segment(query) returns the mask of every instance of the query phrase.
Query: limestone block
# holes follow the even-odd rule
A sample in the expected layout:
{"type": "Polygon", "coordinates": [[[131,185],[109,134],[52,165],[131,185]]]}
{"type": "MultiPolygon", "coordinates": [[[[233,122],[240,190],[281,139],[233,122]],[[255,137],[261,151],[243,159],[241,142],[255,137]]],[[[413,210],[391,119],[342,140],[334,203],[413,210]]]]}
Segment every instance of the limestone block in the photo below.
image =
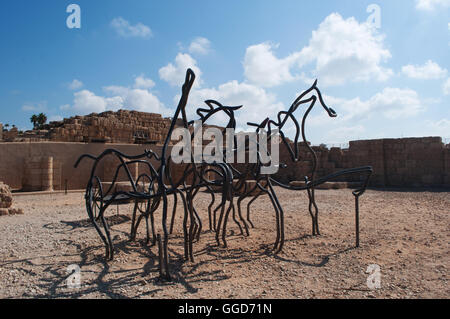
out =
{"type": "Polygon", "coordinates": [[[10,187],[7,185],[0,182],[0,208],[10,208],[12,205],[13,199],[10,187]]]}

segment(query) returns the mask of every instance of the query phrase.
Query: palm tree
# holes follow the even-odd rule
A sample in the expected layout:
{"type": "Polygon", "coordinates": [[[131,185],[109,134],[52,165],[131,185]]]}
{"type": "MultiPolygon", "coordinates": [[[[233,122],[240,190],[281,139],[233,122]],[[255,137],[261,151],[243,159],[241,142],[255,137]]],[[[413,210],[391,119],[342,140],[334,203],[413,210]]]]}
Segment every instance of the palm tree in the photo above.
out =
{"type": "Polygon", "coordinates": [[[40,128],[42,128],[42,127],[47,121],[47,117],[44,113],[40,113],[37,117],[37,121],[39,125],[40,128]]]}
{"type": "Polygon", "coordinates": [[[38,120],[38,116],[36,115],[32,115],[30,119],[30,120],[33,125],[33,129],[36,129],[37,127],[38,120]]]}

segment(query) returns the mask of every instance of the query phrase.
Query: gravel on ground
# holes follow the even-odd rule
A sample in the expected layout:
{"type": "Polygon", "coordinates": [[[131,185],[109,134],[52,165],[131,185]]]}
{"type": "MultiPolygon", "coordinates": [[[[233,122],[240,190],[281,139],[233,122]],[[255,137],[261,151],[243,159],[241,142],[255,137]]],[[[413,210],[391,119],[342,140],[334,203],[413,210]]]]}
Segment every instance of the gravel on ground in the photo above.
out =
{"type": "MultiPolygon", "coordinates": [[[[228,248],[217,248],[214,233],[208,230],[207,209],[210,197],[209,193],[200,193],[195,203],[203,222],[203,229],[200,241],[194,243],[195,262],[183,261],[182,206],[178,206],[174,232],[169,241],[170,264],[174,278],[170,283],[159,279],[157,248],[145,244],[145,222],[140,228],[135,243],[129,240],[132,206],[110,207],[106,214],[111,222],[116,254],[112,262],[104,261],[104,246],[87,217],[83,193],[31,195],[14,196],[15,206],[24,210],[25,215],[0,216],[0,298],[196,298],[292,299],[305,298],[448,298],[450,294],[448,283],[450,219],[450,192],[434,190],[425,191],[403,190],[368,190],[361,198],[360,214],[361,246],[355,249],[355,230],[354,201],[351,190],[316,190],[316,196],[320,211],[319,219],[321,236],[311,237],[311,219],[308,212],[307,195],[303,192],[294,192],[275,188],[284,209],[286,241],[282,252],[275,256],[271,250],[276,236],[275,216],[269,197],[261,197],[252,205],[251,218],[255,226],[248,237],[242,236],[231,218],[228,224],[228,248]],[[73,279],[71,264],[79,268],[81,287],[67,286],[67,279],[73,279]],[[368,284],[379,275],[380,281],[379,289],[368,284]]],[[[160,232],[161,210],[156,211],[157,228],[160,232]]]]}

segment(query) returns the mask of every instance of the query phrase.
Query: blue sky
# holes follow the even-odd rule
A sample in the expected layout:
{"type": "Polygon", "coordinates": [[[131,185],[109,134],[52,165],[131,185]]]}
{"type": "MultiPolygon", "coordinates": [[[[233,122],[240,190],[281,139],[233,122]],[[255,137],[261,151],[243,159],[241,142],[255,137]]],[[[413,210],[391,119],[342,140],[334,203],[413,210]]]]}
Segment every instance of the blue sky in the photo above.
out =
{"type": "Polygon", "coordinates": [[[316,77],[327,104],[336,110],[339,118],[331,119],[317,107],[308,121],[309,139],[314,143],[343,143],[350,140],[388,137],[439,136],[450,138],[450,53],[450,0],[419,0],[373,1],[340,0],[315,2],[295,0],[273,1],[264,0],[230,1],[129,1],[45,0],[35,1],[3,1],[0,13],[0,123],[14,124],[21,129],[31,129],[29,117],[42,111],[52,120],[106,110],[129,109],[162,113],[167,117],[172,114],[186,67],[193,67],[199,79],[191,98],[190,113],[206,99],[215,99],[227,105],[245,104],[237,115],[240,128],[244,129],[247,121],[256,122],[283,109],[287,109],[298,94],[309,87],[316,77]],[[68,29],[66,7],[73,2],[81,7],[81,29],[68,29]],[[374,11],[366,12],[370,4],[378,5],[380,18],[366,22],[374,11]]]}

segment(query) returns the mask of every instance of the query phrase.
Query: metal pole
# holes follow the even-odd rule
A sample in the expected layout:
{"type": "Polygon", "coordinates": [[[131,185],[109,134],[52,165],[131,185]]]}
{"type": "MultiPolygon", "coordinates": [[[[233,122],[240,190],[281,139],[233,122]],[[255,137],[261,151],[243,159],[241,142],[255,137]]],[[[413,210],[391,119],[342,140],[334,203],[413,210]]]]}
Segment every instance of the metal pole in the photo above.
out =
{"type": "Polygon", "coordinates": [[[356,236],[356,247],[359,247],[360,243],[359,236],[359,196],[356,196],[355,199],[355,218],[356,236]]]}

